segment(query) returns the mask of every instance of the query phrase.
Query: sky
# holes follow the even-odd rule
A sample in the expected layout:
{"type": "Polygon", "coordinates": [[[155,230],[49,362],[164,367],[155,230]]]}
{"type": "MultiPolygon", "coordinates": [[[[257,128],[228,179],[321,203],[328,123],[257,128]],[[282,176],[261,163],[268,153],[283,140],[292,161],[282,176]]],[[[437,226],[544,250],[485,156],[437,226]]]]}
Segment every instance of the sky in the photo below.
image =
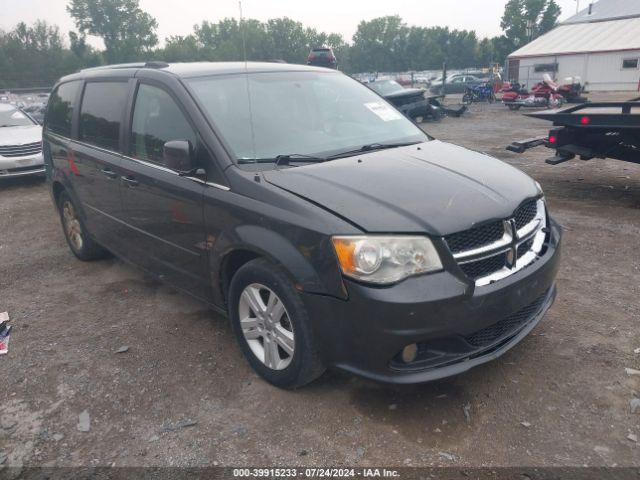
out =
{"type": "MultiPolygon", "coordinates": [[[[286,16],[321,31],[339,33],[350,42],[360,21],[387,15],[399,14],[408,25],[431,26],[447,26],[458,29],[475,30],[481,38],[501,34],[500,20],[507,0],[305,0],[242,0],[244,18],[253,18],[264,21],[270,18],[286,16]]],[[[206,20],[215,22],[226,17],[238,17],[238,0],[140,0],[141,8],[156,18],[159,25],[158,32],[161,42],[168,36],[190,34],[194,25],[206,20]]],[[[31,23],[38,19],[43,19],[59,26],[64,34],[75,27],[65,8],[69,0],[0,0],[0,29],[9,30],[21,21],[31,23]]],[[[557,0],[563,11],[561,20],[576,13],[576,0],[557,0]]],[[[92,38],[90,43],[98,48],[102,42],[92,38]]],[[[582,9],[587,7],[589,0],[580,0],[582,9]]]]}

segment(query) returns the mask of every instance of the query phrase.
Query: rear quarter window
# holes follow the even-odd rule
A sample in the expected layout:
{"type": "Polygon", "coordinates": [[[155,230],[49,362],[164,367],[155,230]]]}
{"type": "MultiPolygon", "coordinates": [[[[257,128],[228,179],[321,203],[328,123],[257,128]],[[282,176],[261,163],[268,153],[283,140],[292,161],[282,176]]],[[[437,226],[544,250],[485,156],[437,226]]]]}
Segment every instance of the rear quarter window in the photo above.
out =
{"type": "Polygon", "coordinates": [[[113,151],[119,151],[120,137],[120,128],[126,107],[129,87],[127,82],[102,81],[100,82],[90,82],[86,84],[80,113],[80,127],[79,131],[80,139],[87,143],[113,151]]]}
{"type": "Polygon", "coordinates": [[[46,116],[46,126],[49,131],[67,137],[71,137],[72,121],[77,96],[81,83],[80,81],[72,81],[58,86],[51,95],[48,104],[48,108],[46,116]]]}

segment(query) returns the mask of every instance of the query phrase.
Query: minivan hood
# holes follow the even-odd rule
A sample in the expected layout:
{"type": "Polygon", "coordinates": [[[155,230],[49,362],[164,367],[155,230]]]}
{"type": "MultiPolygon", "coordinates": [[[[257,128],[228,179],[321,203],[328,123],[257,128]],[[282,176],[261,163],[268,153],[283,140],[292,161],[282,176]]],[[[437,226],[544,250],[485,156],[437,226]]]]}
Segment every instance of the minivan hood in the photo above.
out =
{"type": "Polygon", "coordinates": [[[308,166],[274,170],[263,173],[268,182],[321,206],[348,220],[367,232],[384,233],[410,233],[423,232],[438,236],[465,230],[484,221],[509,217],[524,199],[538,195],[539,191],[534,180],[522,172],[495,158],[454,145],[435,140],[417,145],[379,151],[308,166]]]}
{"type": "Polygon", "coordinates": [[[38,142],[42,140],[42,127],[38,125],[26,125],[28,126],[5,127],[0,127],[0,146],[9,145],[19,145],[38,142]]]}

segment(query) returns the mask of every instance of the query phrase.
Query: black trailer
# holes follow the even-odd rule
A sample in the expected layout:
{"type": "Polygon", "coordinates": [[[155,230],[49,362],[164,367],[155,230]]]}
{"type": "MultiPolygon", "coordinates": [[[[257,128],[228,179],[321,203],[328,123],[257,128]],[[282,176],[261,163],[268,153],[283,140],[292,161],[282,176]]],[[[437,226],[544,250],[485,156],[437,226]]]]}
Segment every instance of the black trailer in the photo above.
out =
{"type": "Polygon", "coordinates": [[[626,102],[608,102],[586,103],[562,110],[550,110],[525,114],[529,116],[553,122],[554,127],[550,131],[548,136],[513,142],[506,150],[518,153],[522,153],[531,148],[543,145],[556,151],[554,156],[546,160],[547,163],[555,165],[578,157],[583,160],[589,160],[595,158],[611,158],[640,164],[640,97],[626,102]]]}

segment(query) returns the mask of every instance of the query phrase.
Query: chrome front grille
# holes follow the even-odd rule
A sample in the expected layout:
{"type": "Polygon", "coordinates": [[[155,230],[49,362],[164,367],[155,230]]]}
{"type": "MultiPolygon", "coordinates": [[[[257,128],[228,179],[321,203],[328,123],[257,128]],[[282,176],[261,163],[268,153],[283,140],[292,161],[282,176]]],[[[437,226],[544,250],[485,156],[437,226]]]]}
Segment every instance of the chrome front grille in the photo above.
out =
{"type": "Polygon", "coordinates": [[[499,240],[503,237],[504,232],[503,221],[498,221],[447,236],[445,239],[452,253],[457,253],[483,246],[499,240]]]}
{"type": "Polygon", "coordinates": [[[462,271],[479,286],[487,285],[504,278],[522,269],[534,262],[538,257],[542,249],[546,236],[546,211],[543,199],[531,199],[520,206],[511,218],[500,221],[490,223],[461,232],[449,235],[444,238],[450,250],[462,271]]]}
{"type": "Polygon", "coordinates": [[[521,206],[517,209],[514,215],[514,220],[517,228],[520,229],[528,224],[533,221],[537,213],[537,199],[533,199],[528,201],[521,206]]]}
{"type": "Polygon", "coordinates": [[[13,157],[20,157],[38,154],[41,152],[42,148],[41,142],[36,142],[34,143],[25,144],[19,145],[4,145],[0,146],[0,156],[12,158],[13,157]]]}

